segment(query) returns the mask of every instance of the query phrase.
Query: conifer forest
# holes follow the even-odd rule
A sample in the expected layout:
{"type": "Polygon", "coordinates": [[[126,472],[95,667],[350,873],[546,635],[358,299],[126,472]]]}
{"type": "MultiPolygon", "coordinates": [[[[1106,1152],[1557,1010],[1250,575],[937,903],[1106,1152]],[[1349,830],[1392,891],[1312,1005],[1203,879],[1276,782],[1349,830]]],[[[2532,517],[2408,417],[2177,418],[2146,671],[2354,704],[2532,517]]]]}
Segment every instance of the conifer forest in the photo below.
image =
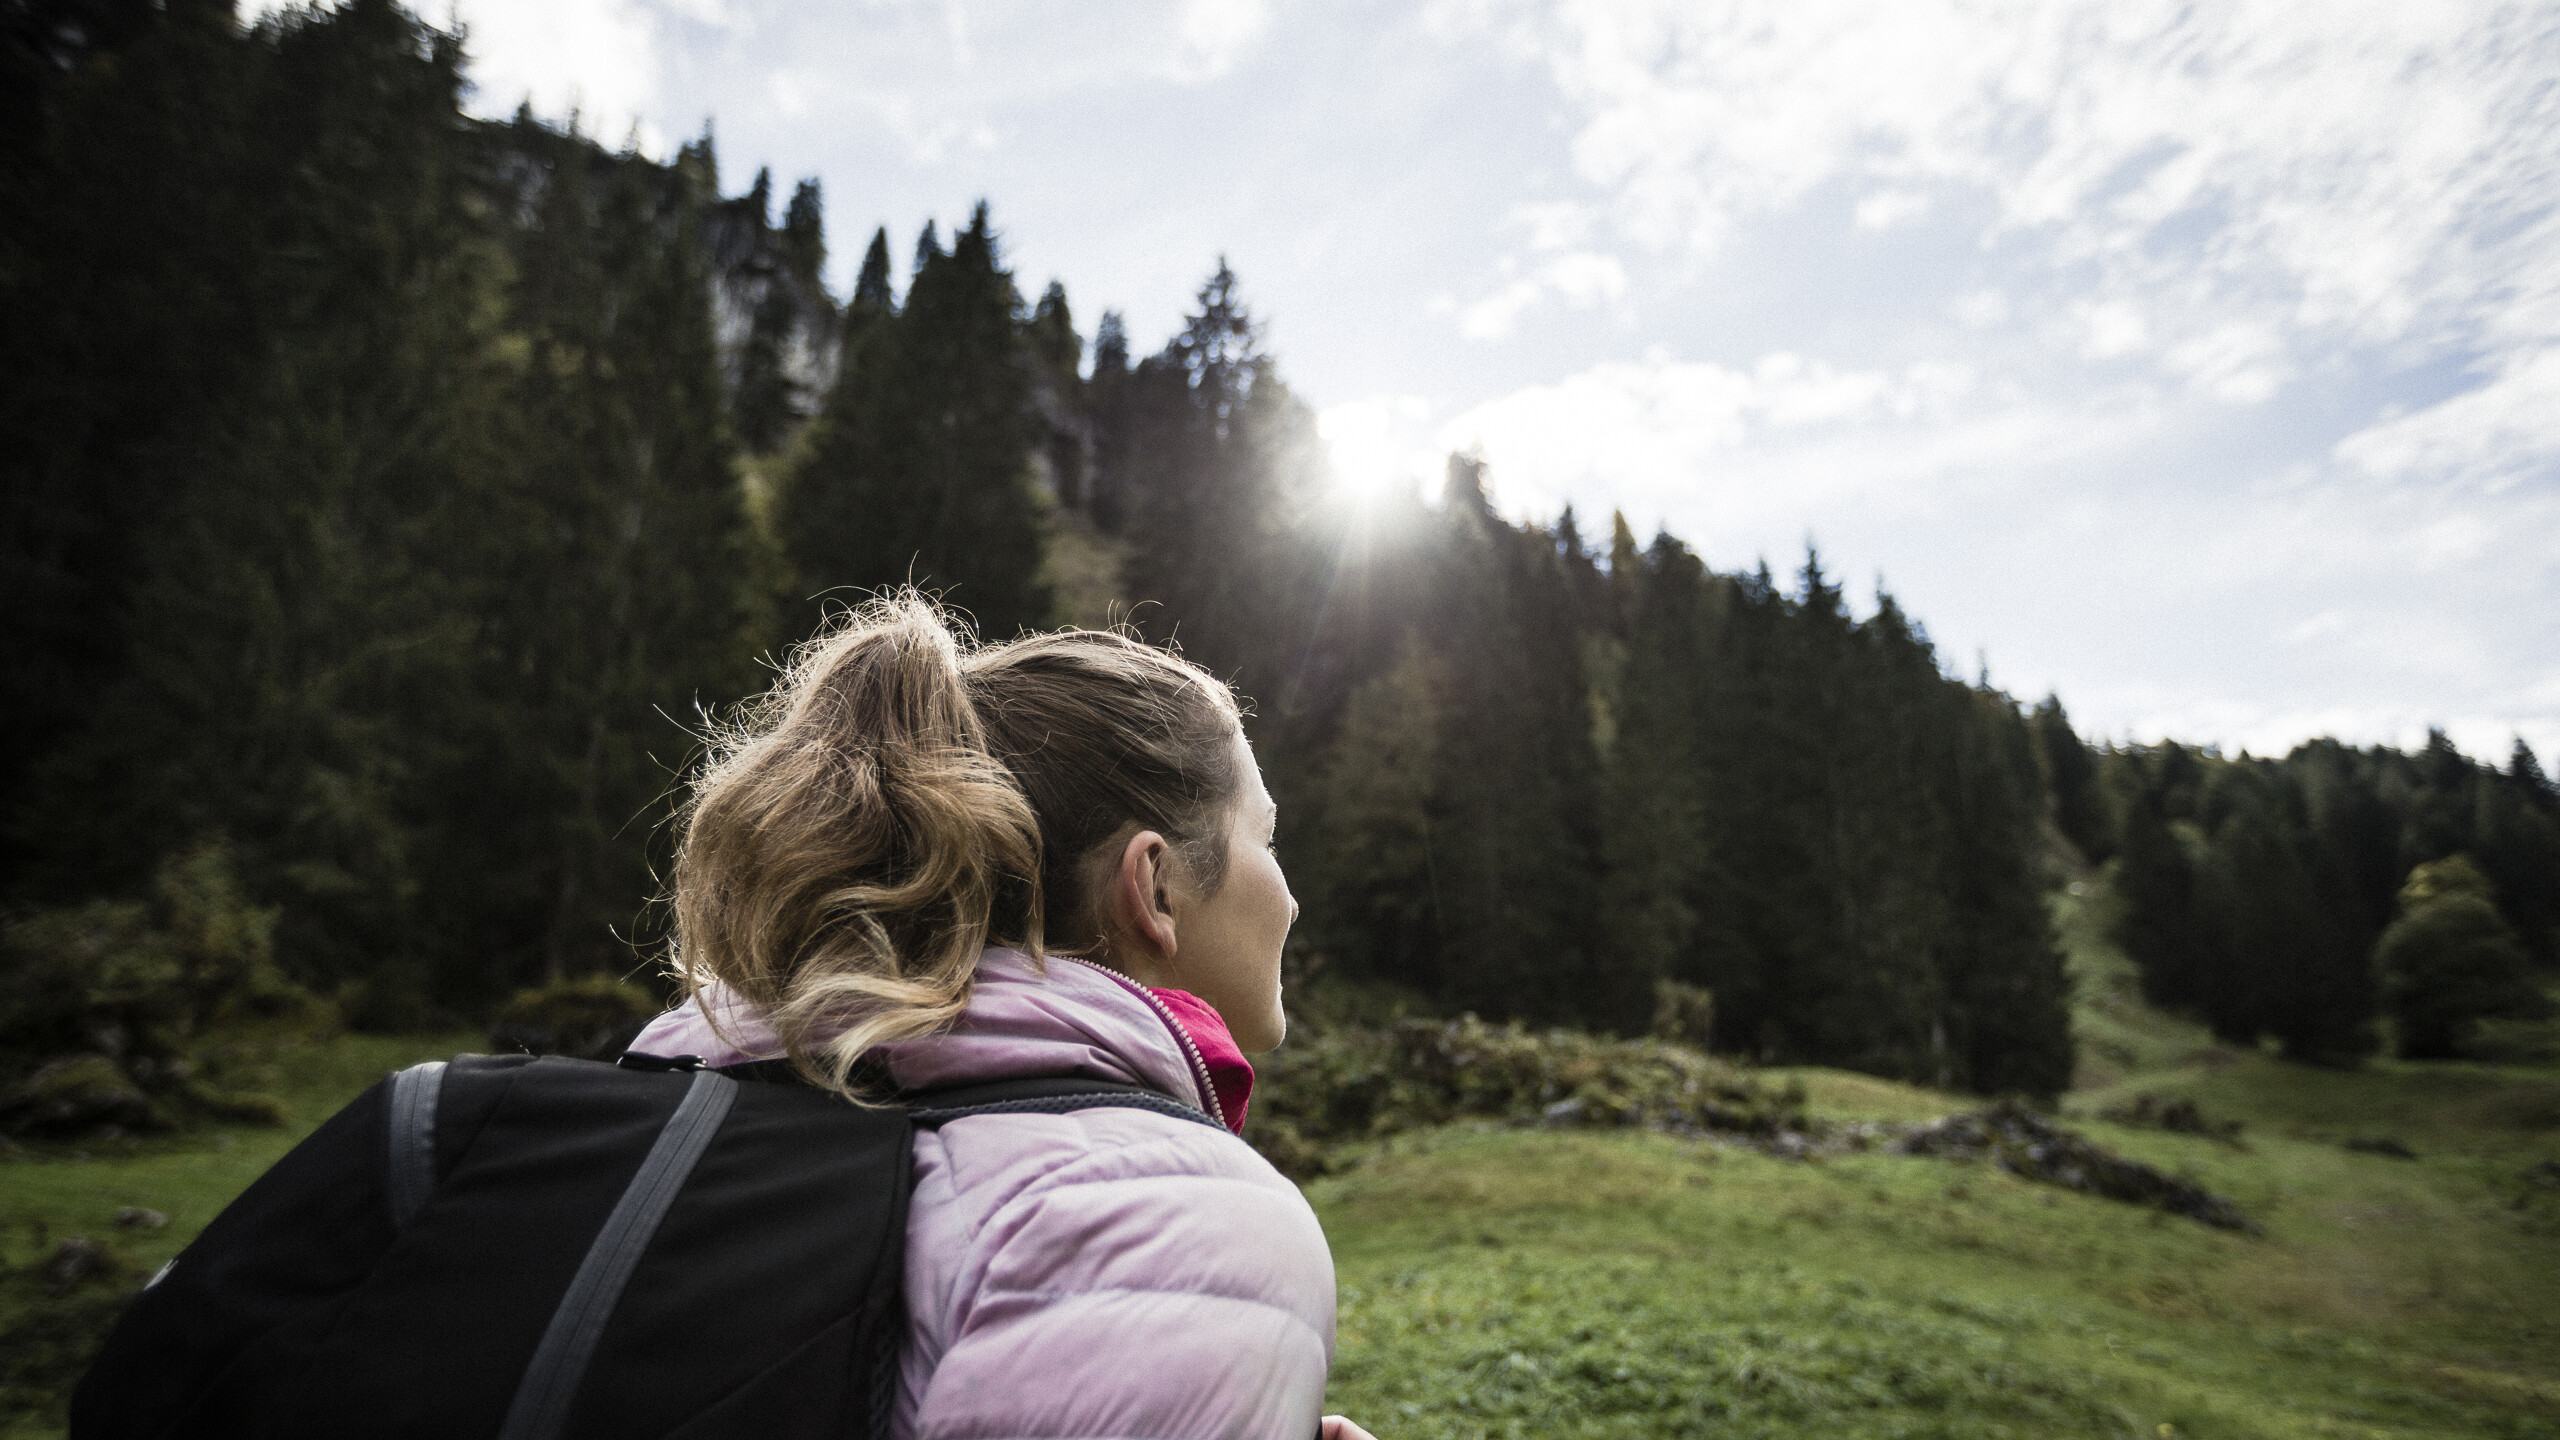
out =
{"type": "Polygon", "coordinates": [[[1008,270],[1000,197],[906,237],[863,223],[864,197],[778,184],[701,137],[664,163],[545,118],[471,119],[460,42],[388,0],[239,23],[226,3],[12,5],[0,94],[0,687],[0,901],[6,908],[0,1087],[170,1007],[233,1007],[387,1031],[483,1022],[527,988],[655,972],[670,815],[705,726],[768,683],[776,658],[866,591],[909,582],[942,595],[992,640],[1045,625],[1129,623],[1236,684],[1281,815],[1280,852],[1302,908],[1289,978],[1382,1009],[1638,1035],[1703,990],[1709,1050],[1762,1063],[1831,1065],[1948,1089],[2049,1098],[2071,1081],[2070,995],[2048,897],[2105,872],[2119,901],[2109,922],[2151,1001],[2309,1064],[2461,1054],[2482,1022],[2539,1016],[2560,951],[2560,796],[2536,757],[2309,743],[2280,759],[2085,741],[2057,698],[2016,697],[1955,671],[1890,595],[1849,595],[1814,553],[1721,574],[1678,537],[1571,510],[1523,523],[1494,509],[1482,460],[1453,455],[1438,494],[1350,503],[1333,487],[1313,416],[1257,329],[1250,282],[1213,254],[1179,333],[1144,337],[1008,270]],[[830,246],[862,254],[849,295],[828,288],[830,246]]]}

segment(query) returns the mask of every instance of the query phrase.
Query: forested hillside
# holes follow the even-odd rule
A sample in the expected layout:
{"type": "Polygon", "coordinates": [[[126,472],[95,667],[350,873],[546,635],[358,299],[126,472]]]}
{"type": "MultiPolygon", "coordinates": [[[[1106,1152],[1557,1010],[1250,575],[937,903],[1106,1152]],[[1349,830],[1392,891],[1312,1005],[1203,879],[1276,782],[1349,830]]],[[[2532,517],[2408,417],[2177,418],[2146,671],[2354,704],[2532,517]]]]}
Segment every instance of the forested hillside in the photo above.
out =
{"type": "Polygon", "coordinates": [[[1044,624],[1131,622],[1238,684],[1283,815],[1282,856],[1304,907],[1292,978],[1373,1003],[1638,1032],[1696,987],[1714,996],[1708,1043],[1759,1060],[1842,1065],[1951,1088],[2053,1094],[2072,1072],[2066,986],[2044,899],[2085,860],[2123,866],[2124,938],[2159,998],[2323,1061],[2369,1051],[2374,1016],[2458,971],[2479,1015],[2530,1013],[2560,918],[2560,810],[2529,751],[2500,773],[2439,745],[2418,756],[2316,745],[2281,763],[2084,746],[2062,713],[1953,676],[1891,596],[1849,598],[1809,554],[1793,576],[1713,573],[1678,538],[1496,514],[1481,460],[1454,456],[1439,495],[1346,497],[1223,261],[1179,332],[1143,355],[1109,313],[1085,337],[1060,283],[1027,301],[987,207],[901,252],[871,233],[849,297],[828,294],[823,197],[803,182],[775,221],[769,177],[729,196],[708,133],[664,164],[533,117],[469,119],[459,44],[386,0],[239,26],[222,3],[74,6],[12,35],[0,145],[0,465],[7,468],[0,713],[8,963],[51,997],[8,1022],[13,1071],[94,1043],[95,1012],[143,962],[275,976],[373,1029],[482,1018],[525,985],[650,969],[668,810],[705,719],[757,689],[774,657],[863,590],[909,581],[944,594],[992,639],[1044,624]],[[2437,947],[2373,980],[2373,952],[2431,913],[2437,947]],[[2412,901],[2412,866],[2471,857],[2412,901]]]}
{"type": "Polygon", "coordinates": [[[2560,938],[2560,800],[2531,750],[2518,740],[2506,771],[2462,757],[2439,731],[2417,755],[2317,740],[2280,759],[2227,759],[2170,743],[2089,756],[2055,711],[2037,717],[2053,748],[2057,815],[2091,859],[2111,860],[2123,904],[2114,937],[2139,964],[2148,999],[2203,1020],[2227,1041],[2275,1040],[2290,1059],[2348,1064],[2378,1049],[2386,1015],[2399,1053],[2409,1058],[2539,1058],[2499,1054],[2498,1023],[2543,1020],[2560,938]]]}

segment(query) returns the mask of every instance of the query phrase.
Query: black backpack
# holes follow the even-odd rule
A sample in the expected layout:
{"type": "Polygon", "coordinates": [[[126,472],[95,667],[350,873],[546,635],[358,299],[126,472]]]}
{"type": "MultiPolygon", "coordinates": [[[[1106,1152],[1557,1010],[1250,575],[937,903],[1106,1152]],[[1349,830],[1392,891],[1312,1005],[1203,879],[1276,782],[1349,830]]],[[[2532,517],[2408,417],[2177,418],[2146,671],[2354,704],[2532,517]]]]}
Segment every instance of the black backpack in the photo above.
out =
{"type": "Polygon", "coordinates": [[[794,1080],[786,1061],[705,1070],[698,1059],[626,1055],[619,1065],[563,1058],[467,1056],[408,1069],[378,1084],[319,1128],[231,1204],[129,1307],[73,1397],[74,1440],[158,1440],[162,1437],[496,1437],[511,1440],[887,1436],[906,1318],[900,1292],[914,1129],[977,1113],[1137,1107],[1218,1125],[1194,1107],[1137,1087],[1090,1080],[1026,1080],[904,1097],[899,1108],[864,1109],[794,1080]]]}

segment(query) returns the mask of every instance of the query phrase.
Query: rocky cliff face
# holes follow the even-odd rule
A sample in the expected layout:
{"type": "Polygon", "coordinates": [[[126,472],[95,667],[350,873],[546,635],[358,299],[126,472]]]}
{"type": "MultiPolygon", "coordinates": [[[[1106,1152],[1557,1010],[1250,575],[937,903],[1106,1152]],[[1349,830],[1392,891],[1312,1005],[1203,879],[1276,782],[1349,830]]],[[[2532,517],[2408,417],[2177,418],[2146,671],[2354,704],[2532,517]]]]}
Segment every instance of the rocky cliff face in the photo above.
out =
{"type": "Polygon", "coordinates": [[[563,182],[583,186],[589,222],[597,224],[608,188],[637,184],[659,244],[673,241],[678,217],[693,206],[709,275],[714,336],[737,437],[749,452],[770,452],[814,416],[837,376],[843,315],[822,281],[826,253],[818,185],[808,180],[796,187],[779,225],[774,223],[770,176],[761,170],[747,193],[723,200],[708,140],[687,145],[670,164],[607,149],[581,134],[561,132],[522,114],[515,121],[485,127],[491,199],[523,239],[554,218],[563,182]]]}
{"type": "Polygon", "coordinates": [[[818,233],[814,185],[804,182],[782,227],[770,224],[767,186],[762,174],[749,194],[714,204],[705,218],[704,238],[711,262],[713,317],[723,379],[735,404],[744,441],[754,450],[769,449],[814,414],[835,381],[841,346],[841,313],[819,274],[825,253],[818,233]]]}

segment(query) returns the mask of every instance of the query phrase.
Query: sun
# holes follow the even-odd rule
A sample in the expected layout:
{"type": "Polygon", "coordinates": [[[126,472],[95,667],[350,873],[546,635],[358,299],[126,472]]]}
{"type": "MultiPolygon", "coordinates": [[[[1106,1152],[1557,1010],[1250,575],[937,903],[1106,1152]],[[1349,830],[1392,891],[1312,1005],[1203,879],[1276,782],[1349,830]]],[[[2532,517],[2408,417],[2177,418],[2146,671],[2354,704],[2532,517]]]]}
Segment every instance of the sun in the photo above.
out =
{"type": "Polygon", "coordinates": [[[1436,454],[1428,426],[1432,407],[1419,396],[1376,396],[1327,407],[1317,417],[1318,432],[1325,445],[1332,473],[1334,492],[1340,500],[1365,509],[1383,497],[1414,494],[1434,468],[1436,454]]]}

